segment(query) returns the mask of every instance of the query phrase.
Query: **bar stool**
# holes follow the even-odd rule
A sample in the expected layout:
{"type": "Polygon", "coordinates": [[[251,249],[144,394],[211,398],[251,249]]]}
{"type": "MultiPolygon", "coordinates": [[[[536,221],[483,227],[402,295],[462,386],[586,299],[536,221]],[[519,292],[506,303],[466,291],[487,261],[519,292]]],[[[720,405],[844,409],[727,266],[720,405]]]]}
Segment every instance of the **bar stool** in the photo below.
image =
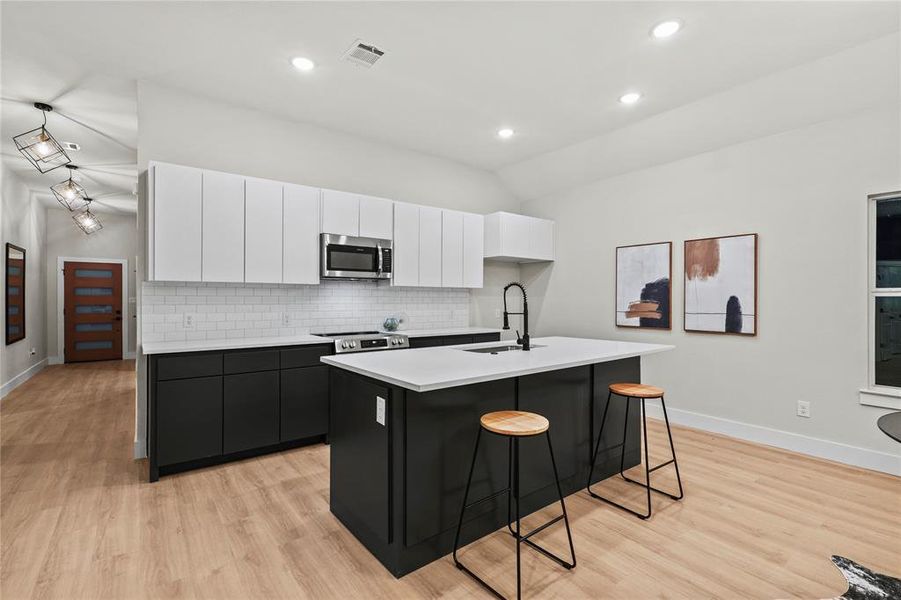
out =
{"type": "Polygon", "coordinates": [[[632,383],[614,383],[609,386],[608,401],[603,413],[600,429],[591,462],[586,489],[591,496],[634,514],[643,519],[648,519],[651,515],[651,490],[678,501],[682,499],[684,495],[664,399],[664,390],[654,386],[632,383]],[[597,494],[591,490],[591,479],[595,466],[611,399],[614,394],[625,398],[627,403],[623,431],[623,441],[619,444],[605,448],[605,452],[622,446],[620,474],[623,479],[646,488],[647,492],[647,511],[643,514],[597,494]],[[646,474],[644,483],[631,479],[624,474],[625,446],[629,412],[633,400],[641,400],[642,426],[644,445],[644,463],[646,474]],[[653,467],[649,467],[645,400],[660,399],[668,436],[672,459],[653,467]],[[679,490],[678,495],[674,495],[650,485],[650,473],[670,464],[674,464],[679,490]]]}
{"type": "Polygon", "coordinates": [[[470,470],[464,494],[463,503],[456,531],[453,549],[453,559],[456,567],[466,573],[499,598],[504,598],[500,593],[458,560],[457,553],[465,509],[505,493],[508,495],[508,505],[507,526],[516,543],[517,599],[521,598],[521,572],[520,545],[524,543],[567,569],[571,569],[577,566],[571,532],[549,434],[549,421],[544,416],[529,412],[509,410],[487,413],[480,418],[480,427],[477,434],[470,470]],[[520,503],[519,444],[520,438],[535,437],[543,433],[546,437],[549,454],[563,515],[558,516],[524,535],[520,535],[520,503]],[[469,504],[467,502],[481,437],[483,431],[508,438],[508,484],[506,488],[488,497],[469,504]],[[530,538],[562,519],[565,524],[572,560],[567,562],[533,542],[530,538]],[[511,527],[511,500],[515,500],[516,508],[515,516],[516,530],[511,527]]]}

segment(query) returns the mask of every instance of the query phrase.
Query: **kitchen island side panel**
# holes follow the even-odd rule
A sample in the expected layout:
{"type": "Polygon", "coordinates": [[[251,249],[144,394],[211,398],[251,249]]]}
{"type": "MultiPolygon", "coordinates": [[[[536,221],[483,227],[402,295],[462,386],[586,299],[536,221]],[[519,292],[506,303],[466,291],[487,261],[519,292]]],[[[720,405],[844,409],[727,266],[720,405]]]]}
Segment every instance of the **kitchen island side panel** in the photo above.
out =
{"type": "MultiPolygon", "coordinates": [[[[331,491],[331,510],[396,578],[450,553],[480,416],[488,411],[515,408],[537,412],[549,417],[564,496],[583,490],[587,478],[593,444],[607,397],[607,385],[620,381],[640,381],[640,359],[636,357],[591,365],[427,392],[413,392],[333,367],[345,384],[336,386],[333,374],[331,413],[333,430],[346,432],[332,441],[332,480],[344,483],[331,491]],[[375,425],[374,395],[380,384],[389,401],[387,426],[375,425]],[[358,508],[374,505],[350,494],[367,496],[374,493],[388,502],[388,517],[381,508],[375,512],[358,508]],[[363,427],[367,444],[347,439],[355,427],[363,427]],[[375,457],[384,457],[385,466],[370,465],[363,474],[359,471],[375,457]],[[370,455],[361,462],[352,459],[359,451],[370,455]],[[337,447],[352,443],[355,452],[346,452],[337,447]],[[388,474],[383,486],[371,479],[388,474]],[[391,542],[375,531],[384,532],[389,529],[391,542]],[[367,489],[352,484],[364,481],[370,484],[367,489]],[[334,460],[336,449],[342,459],[334,460]]],[[[521,440],[523,494],[521,514],[525,516],[557,501],[544,437],[521,440]]],[[[469,503],[507,487],[508,440],[483,432],[469,503]]],[[[507,500],[504,494],[468,510],[460,540],[465,545],[506,525],[507,500]]],[[[623,436],[624,399],[614,399],[609,412],[604,444],[618,444],[623,436]]],[[[626,469],[639,463],[638,410],[630,412],[625,460],[626,469]]],[[[600,481],[620,471],[620,449],[600,454],[592,481],[600,481]]]]}

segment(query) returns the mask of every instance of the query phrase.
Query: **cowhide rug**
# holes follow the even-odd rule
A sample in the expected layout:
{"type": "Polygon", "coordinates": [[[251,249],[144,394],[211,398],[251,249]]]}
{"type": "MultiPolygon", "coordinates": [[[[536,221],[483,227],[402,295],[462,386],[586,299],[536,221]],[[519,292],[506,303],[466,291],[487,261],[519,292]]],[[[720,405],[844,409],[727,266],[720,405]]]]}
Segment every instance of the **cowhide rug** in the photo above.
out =
{"type": "Polygon", "coordinates": [[[838,600],[901,600],[901,580],[887,575],[876,573],[857,563],[841,556],[833,555],[831,559],[849,583],[848,589],[838,600]]]}

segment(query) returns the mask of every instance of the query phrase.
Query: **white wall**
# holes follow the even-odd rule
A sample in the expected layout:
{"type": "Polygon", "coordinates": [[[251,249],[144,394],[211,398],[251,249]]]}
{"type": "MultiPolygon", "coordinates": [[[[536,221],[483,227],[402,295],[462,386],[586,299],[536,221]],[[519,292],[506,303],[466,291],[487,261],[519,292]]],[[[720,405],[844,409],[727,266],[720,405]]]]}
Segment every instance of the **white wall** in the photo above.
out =
{"type": "Polygon", "coordinates": [[[716,418],[710,421],[687,413],[676,416],[684,421],[731,427],[726,421],[790,433],[801,448],[823,447],[798,435],[825,440],[844,457],[864,456],[856,462],[901,472],[897,444],[876,429],[875,420],[886,411],[859,405],[857,391],[867,383],[867,194],[901,189],[901,151],[899,147],[899,106],[813,125],[607,179],[524,204],[522,211],[557,221],[557,261],[551,266],[523,266],[523,276],[528,284],[538,333],[586,336],[674,344],[677,350],[650,357],[644,362],[643,380],[665,387],[669,407],[716,418]],[[689,333],[682,331],[683,240],[694,238],[754,232],[759,233],[759,335],[753,338],[689,333]],[[614,327],[615,246],[673,240],[673,332],[638,331],[614,327]],[[810,400],[812,418],[796,417],[796,400],[810,400]]]}
{"type": "MultiPolygon", "coordinates": [[[[145,82],[138,82],[138,113],[139,127],[138,158],[139,172],[145,173],[148,161],[156,160],[284,181],[369,194],[414,203],[481,213],[518,209],[519,201],[494,174],[447,160],[312,125],[276,119],[262,112],[228,105],[145,82]]],[[[501,293],[503,284],[520,278],[518,265],[490,265],[485,268],[485,288],[470,294],[470,320],[473,325],[496,325],[495,310],[502,306],[501,293]]],[[[141,453],[145,426],[143,362],[139,355],[137,430],[136,449],[141,453]]],[[[143,205],[139,210],[139,228],[143,228],[143,205]]],[[[143,263],[143,251],[141,247],[139,264],[143,263]]]]}
{"type": "MultiPolygon", "coordinates": [[[[38,201],[34,199],[26,187],[4,163],[0,180],[0,228],[2,232],[2,253],[7,242],[26,248],[26,338],[8,346],[5,345],[5,334],[0,341],[0,397],[6,394],[46,364],[47,354],[45,327],[46,296],[44,250],[45,222],[45,211],[38,201]]],[[[0,276],[0,295],[5,310],[5,277],[0,276]]],[[[5,270],[5,254],[2,258],[5,270]]]]}
{"type": "MultiPolygon", "coordinates": [[[[103,224],[103,229],[91,235],[84,234],[72,220],[72,213],[61,208],[46,208],[46,285],[47,293],[46,312],[48,353],[56,361],[62,361],[62,356],[58,354],[58,257],[120,259],[129,261],[123,277],[127,282],[129,299],[136,296],[135,277],[135,259],[137,248],[136,219],[134,215],[122,215],[103,213],[98,215],[103,224]]],[[[126,356],[131,356],[135,352],[136,336],[136,304],[130,302],[122,310],[127,319],[128,329],[127,343],[123,350],[126,356]]]]}

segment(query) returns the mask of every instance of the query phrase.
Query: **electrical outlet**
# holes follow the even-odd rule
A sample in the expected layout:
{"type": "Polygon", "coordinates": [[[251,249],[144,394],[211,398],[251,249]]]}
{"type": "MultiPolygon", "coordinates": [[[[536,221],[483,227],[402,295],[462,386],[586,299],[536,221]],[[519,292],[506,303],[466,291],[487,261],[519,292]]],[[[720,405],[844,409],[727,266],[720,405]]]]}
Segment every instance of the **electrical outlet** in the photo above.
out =
{"type": "Polygon", "coordinates": [[[36,348],[31,348],[30,351],[30,355],[32,356],[36,355],[36,348]]]}
{"type": "Polygon", "coordinates": [[[376,420],[380,425],[385,426],[386,422],[386,400],[378,395],[376,398],[376,420]]]}
{"type": "Polygon", "coordinates": [[[190,313],[185,313],[183,317],[183,329],[194,329],[195,324],[194,314],[190,313]]]}
{"type": "Polygon", "coordinates": [[[291,316],[289,312],[283,312],[281,322],[282,320],[282,326],[289,327],[291,324],[291,316]]]}
{"type": "Polygon", "coordinates": [[[502,313],[501,309],[497,308],[494,312],[494,316],[496,319],[500,319],[502,317],[502,313]]]}
{"type": "Polygon", "coordinates": [[[801,417],[810,418],[810,401],[797,400],[797,416],[801,417]]]}

